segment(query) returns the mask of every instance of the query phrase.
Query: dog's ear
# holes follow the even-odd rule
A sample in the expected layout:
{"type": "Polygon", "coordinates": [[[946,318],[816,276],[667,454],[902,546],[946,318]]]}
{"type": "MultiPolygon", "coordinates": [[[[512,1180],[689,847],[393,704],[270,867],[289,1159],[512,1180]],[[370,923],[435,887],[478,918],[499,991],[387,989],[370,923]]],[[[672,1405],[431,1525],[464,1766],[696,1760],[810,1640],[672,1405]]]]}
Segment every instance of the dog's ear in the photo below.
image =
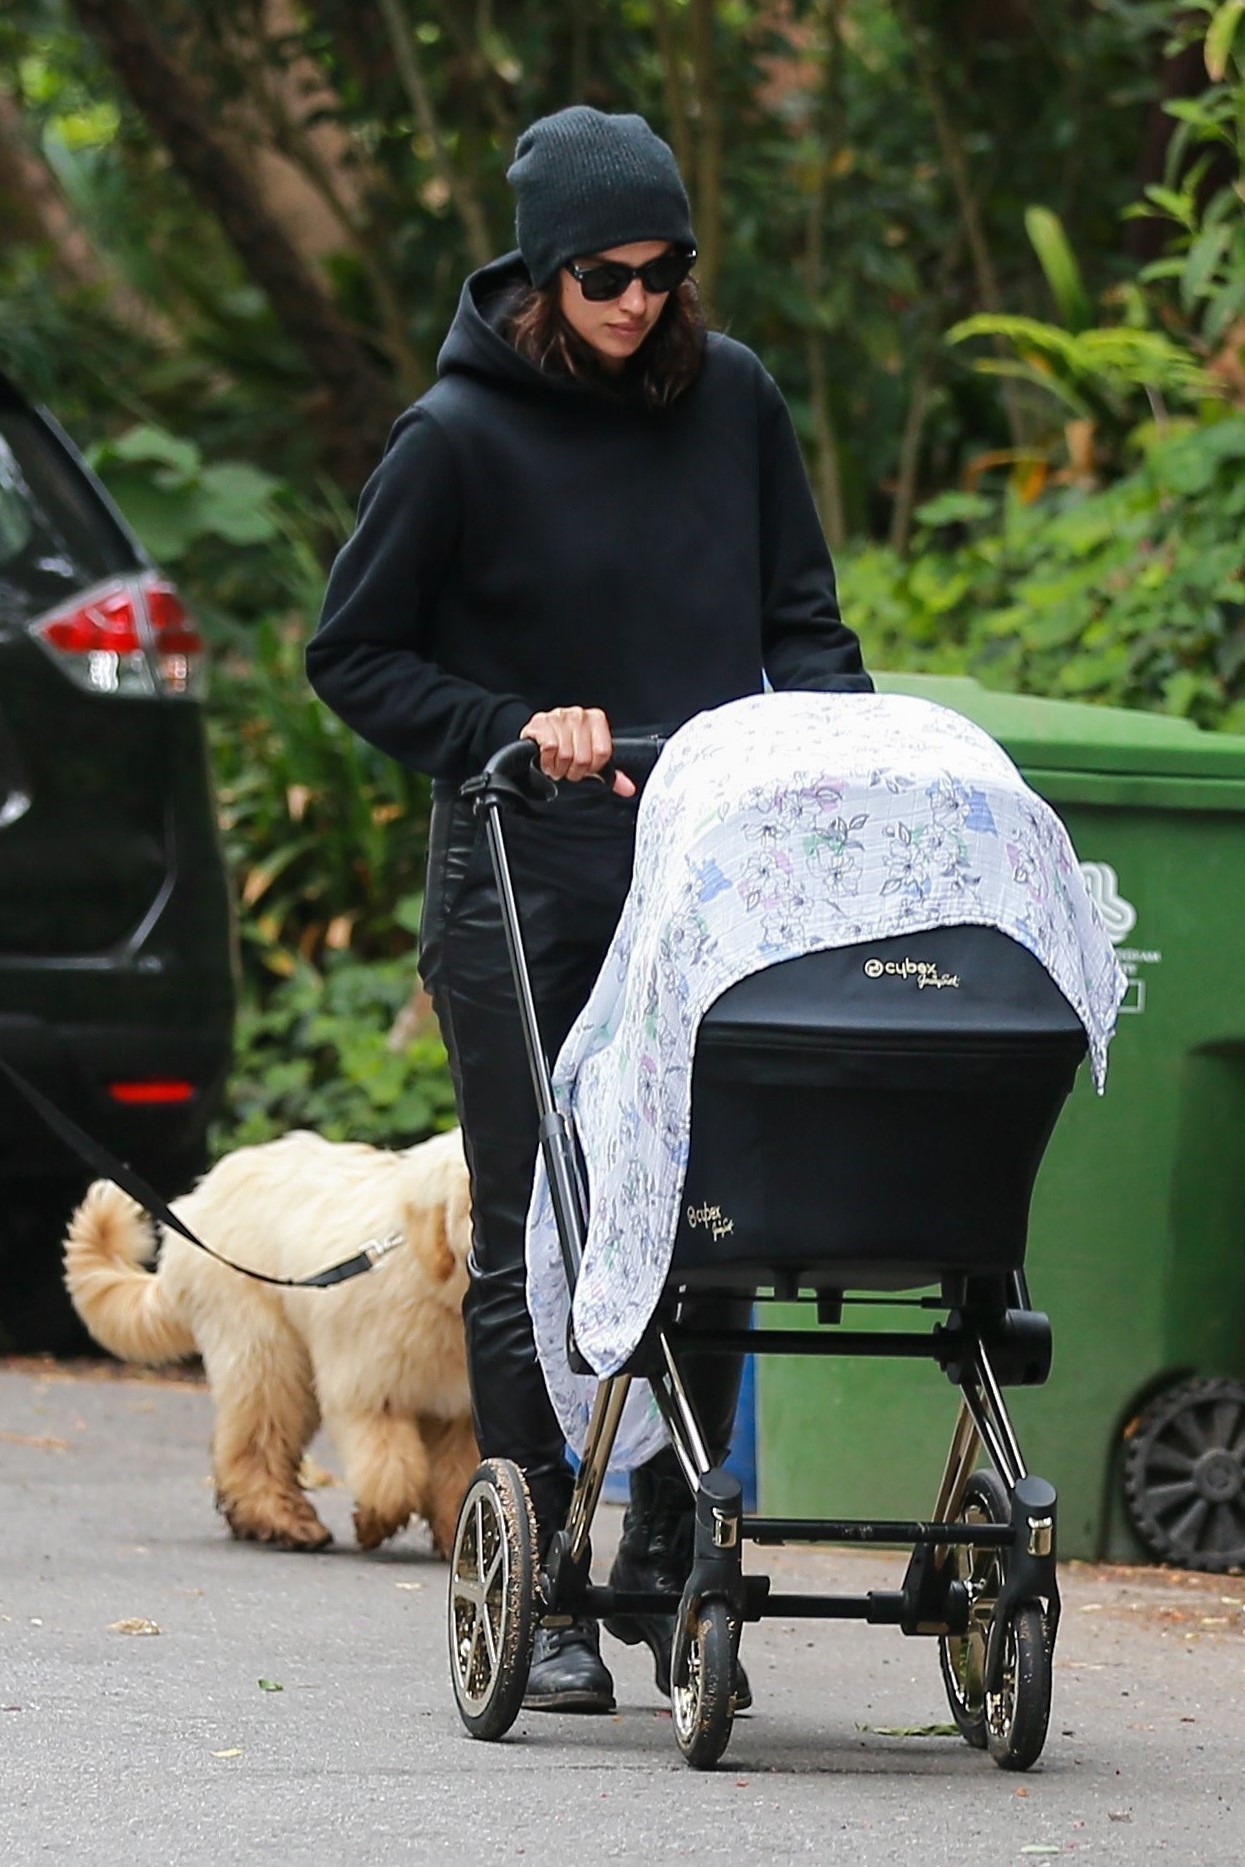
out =
{"type": "Polygon", "coordinates": [[[445,1283],[456,1269],[456,1261],[448,1240],[444,1205],[440,1202],[428,1207],[408,1202],[406,1209],[406,1231],[409,1244],[429,1280],[435,1284],[445,1283]]]}

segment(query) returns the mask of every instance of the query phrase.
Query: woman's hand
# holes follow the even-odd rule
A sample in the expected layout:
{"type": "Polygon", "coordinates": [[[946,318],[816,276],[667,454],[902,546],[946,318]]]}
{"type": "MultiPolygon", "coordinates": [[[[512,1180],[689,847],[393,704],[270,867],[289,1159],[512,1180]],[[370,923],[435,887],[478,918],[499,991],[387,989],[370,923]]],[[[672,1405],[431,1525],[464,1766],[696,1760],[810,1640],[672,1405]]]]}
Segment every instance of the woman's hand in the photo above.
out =
{"type": "MultiPolygon", "coordinates": [[[[576,782],[599,773],[611,758],[613,747],[611,730],[605,713],[599,709],[574,706],[535,713],[521,730],[520,737],[531,740],[540,747],[540,767],[551,778],[576,782]]],[[[621,797],[634,797],[637,788],[627,775],[618,770],[613,777],[613,791],[621,797]]]]}

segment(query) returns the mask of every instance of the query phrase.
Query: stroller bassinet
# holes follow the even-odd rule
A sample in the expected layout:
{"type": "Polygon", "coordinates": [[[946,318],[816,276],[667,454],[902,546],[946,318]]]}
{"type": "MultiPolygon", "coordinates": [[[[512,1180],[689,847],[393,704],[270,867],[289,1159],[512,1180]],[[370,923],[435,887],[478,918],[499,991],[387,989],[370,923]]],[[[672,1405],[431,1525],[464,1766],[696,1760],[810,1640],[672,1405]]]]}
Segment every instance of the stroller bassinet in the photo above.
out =
{"type": "Polygon", "coordinates": [[[1043,1152],[1086,1047],[1085,1029],[1043,967],[1010,937],[988,926],[946,926],[925,932],[812,953],[753,974],[723,993],[701,1021],[693,1073],[692,1140],[672,1270],[682,1285],[771,1284],[784,1291],[912,1288],[959,1274],[1018,1271],[1023,1263],[1031,1192],[1043,1152]]]}

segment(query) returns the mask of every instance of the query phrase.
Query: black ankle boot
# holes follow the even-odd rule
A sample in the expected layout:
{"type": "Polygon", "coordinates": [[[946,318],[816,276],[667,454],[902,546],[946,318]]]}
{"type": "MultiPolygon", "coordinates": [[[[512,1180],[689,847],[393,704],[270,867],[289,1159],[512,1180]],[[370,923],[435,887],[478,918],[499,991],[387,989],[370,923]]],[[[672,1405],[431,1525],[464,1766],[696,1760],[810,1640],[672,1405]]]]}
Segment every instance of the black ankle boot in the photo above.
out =
{"type": "Polygon", "coordinates": [[[536,1632],[532,1663],[523,1703],[524,1709],[584,1713],[606,1713],[614,1710],[615,1702],[612,1677],[600,1657],[599,1630],[596,1623],[578,1618],[566,1626],[540,1627],[536,1632]]]}
{"type": "MultiPolygon", "coordinates": [[[[610,1585],[622,1591],[681,1595],[691,1569],[694,1541],[694,1506],[690,1491],[671,1454],[663,1453],[631,1472],[631,1493],[619,1547],[609,1575],[610,1585]]],[[[658,1691],[669,1697],[674,1613],[655,1613],[605,1619],[605,1630],[625,1644],[647,1643],[653,1657],[655,1681],[658,1691]]],[[[753,1702],[750,1687],[742,1663],[736,1660],[736,1710],[747,1710],[753,1702]]]]}

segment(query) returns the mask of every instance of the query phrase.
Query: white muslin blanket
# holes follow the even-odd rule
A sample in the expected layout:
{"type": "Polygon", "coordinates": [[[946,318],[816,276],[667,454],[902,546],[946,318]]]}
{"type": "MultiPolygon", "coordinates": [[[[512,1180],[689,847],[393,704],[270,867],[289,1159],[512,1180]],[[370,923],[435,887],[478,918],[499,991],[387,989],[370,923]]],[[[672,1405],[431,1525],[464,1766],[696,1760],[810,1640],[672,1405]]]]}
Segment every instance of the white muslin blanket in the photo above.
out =
{"type": "MultiPolygon", "coordinates": [[[[557,1104],[574,1122],[586,1160],[590,1218],[573,1319],[579,1347],[601,1377],[617,1372],[635,1350],[656,1308],[668,1275],[689,1148],[692,1061],[700,1017],[727,988],[758,970],[812,951],[960,922],[1003,929],[1039,959],[1085,1024],[1095,1082],[1103,1088],[1107,1047],[1126,984],[1063,825],[993,740],[961,715],[917,698],[785,692],[753,696],[695,717],[669,741],[640,800],[634,877],[615,936],[588,1003],[567,1037],[553,1071],[557,1104]]],[[[544,1166],[534,1182],[527,1232],[528,1297],[540,1361],[559,1422],[576,1452],[582,1450],[597,1381],[570,1373],[565,1352],[568,1297],[544,1166]]],[[[664,1443],[664,1430],[646,1383],[633,1384],[612,1461],[623,1469],[644,1461],[664,1443]]]]}

